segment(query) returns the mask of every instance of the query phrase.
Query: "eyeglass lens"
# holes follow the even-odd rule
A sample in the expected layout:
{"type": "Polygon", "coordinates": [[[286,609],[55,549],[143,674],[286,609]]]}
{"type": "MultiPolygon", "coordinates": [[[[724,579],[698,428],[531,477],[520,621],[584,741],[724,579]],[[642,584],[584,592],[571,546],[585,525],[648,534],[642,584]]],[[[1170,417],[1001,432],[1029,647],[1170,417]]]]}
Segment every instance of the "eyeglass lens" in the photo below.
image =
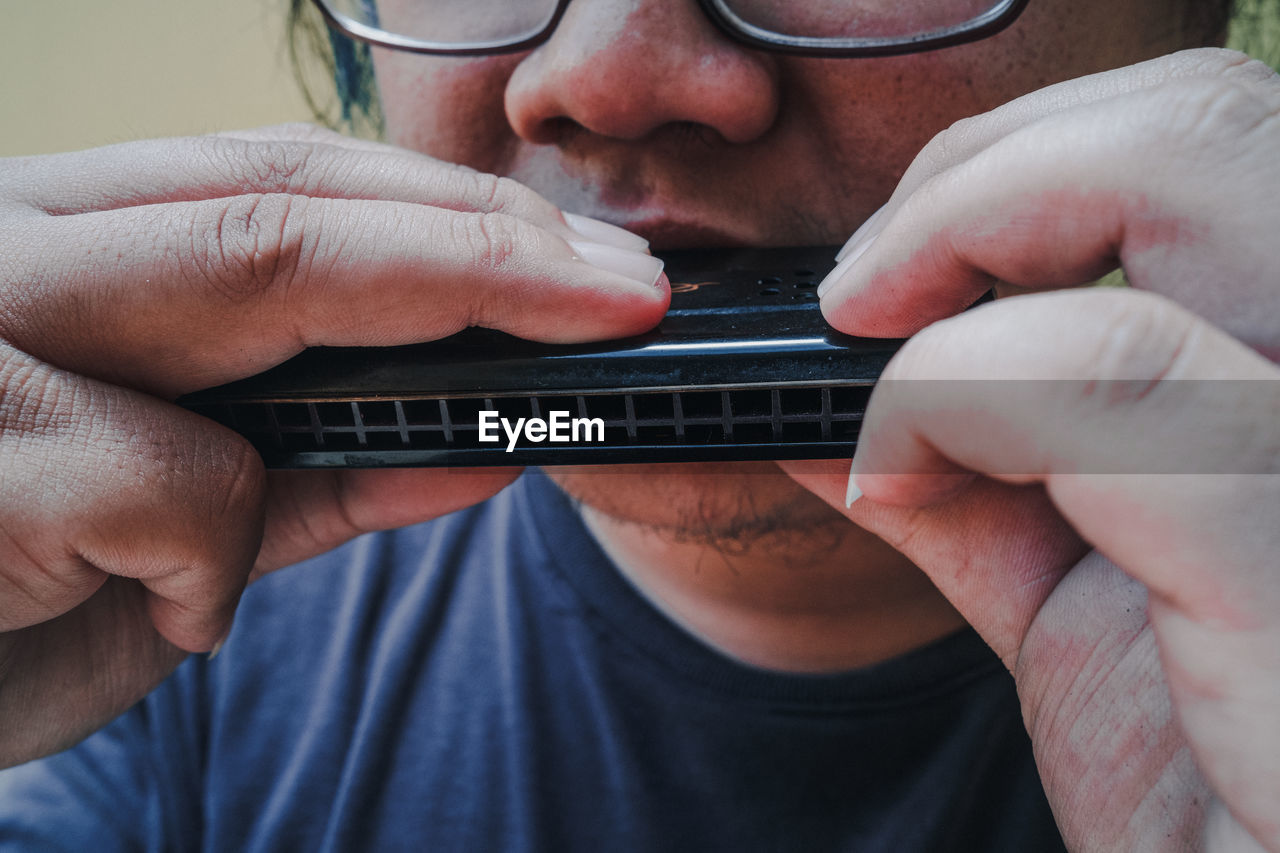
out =
{"type": "Polygon", "coordinates": [[[534,36],[547,26],[556,11],[556,0],[376,0],[326,0],[326,4],[333,12],[373,29],[424,42],[461,45],[488,42],[517,42],[534,36]]]}
{"type": "MultiPolygon", "coordinates": [[[[826,39],[907,39],[960,27],[1008,4],[1008,0],[718,0],[718,5],[732,17],[765,32],[784,36],[826,39]]],[[[412,40],[443,45],[462,45],[482,43],[513,43],[537,36],[555,16],[557,0],[323,0],[333,14],[367,28],[412,40]]]]}
{"type": "Polygon", "coordinates": [[[768,32],[797,37],[843,39],[858,38],[886,39],[911,37],[958,27],[983,15],[999,4],[988,0],[808,0],[804,3],[793,0],[727,0],[723,5],[745,22],[768,32]]]}

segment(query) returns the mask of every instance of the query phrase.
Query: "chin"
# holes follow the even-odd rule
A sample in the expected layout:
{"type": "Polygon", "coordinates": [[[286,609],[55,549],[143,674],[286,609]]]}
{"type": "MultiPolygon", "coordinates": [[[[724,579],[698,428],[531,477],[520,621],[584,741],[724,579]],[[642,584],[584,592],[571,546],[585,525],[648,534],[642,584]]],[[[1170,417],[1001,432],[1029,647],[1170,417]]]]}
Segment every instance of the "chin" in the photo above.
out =
{"type": "Polygon", "coordinates": [[[825,503],[793,481],[772,462],[740,462],[558,467],[545,469],[547,475],[572,498],[618,520],[659,530],[680,540],[744,546],[767,538],[789,538],[796,533],[812,534],[819,527],[848,526],[848,522],[825,503]]]}

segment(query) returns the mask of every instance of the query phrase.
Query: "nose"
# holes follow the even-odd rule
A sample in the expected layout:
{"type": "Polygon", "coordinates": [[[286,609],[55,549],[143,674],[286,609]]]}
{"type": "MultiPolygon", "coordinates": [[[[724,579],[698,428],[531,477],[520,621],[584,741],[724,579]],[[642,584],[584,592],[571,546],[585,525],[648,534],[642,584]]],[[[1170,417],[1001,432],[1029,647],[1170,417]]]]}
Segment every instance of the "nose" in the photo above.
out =
{"type": "Polygon", "coordinates": [[[551,38],[523,59],[514,70],[504,94],[508,120],[519,136],[534,143],[555,142],[566,120],[597,134],[624,140],[638,140],[666,124],[689,123],[711,128],[730,143],[745,143],[763,134],[772,125],[778,110],[779,85],[776,64],[771,56],[742,47],[726,38],[700,11],[693,0],[573,0],[551,38]]]}

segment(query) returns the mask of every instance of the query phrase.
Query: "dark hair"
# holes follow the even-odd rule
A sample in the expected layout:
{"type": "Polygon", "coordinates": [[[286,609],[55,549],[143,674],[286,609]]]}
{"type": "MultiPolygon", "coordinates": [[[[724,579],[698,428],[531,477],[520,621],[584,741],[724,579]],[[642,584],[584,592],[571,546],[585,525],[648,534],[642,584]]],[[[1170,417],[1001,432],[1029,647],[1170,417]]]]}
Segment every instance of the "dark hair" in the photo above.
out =
{"type": "MultiPolygon", "coordinates": [[[[345,128],[359,135],[378,137],[383,131],[383,122],[369,47],[328,28],[309,0],[289,0],[288,45],[293,68],[308,104],[319,121],[333,128],[345,128]],[[324,73],[323,81],[315,79],[320,74],[308,72],[317,62],[324,73]]],[[[1226,33],[1228,46],[1241,50],[1280,69],[1280,0],[1222,0],[1206,3],[1201,0],[1190,0],[1189,14],[1194,16],[1194,24],[1203,29],[1206,43],[1219,43],[1226,33]]]]}
{"type": "Polygon", "coordinates": [[[287,28],[287,41],[291,65],[307,104],[319,122],[335,129],[344,128],[362,136],[380,137],[384,128],[369,47],[328,27],[309,0],[290,0],[287,28]],[[311,73],[318,62],[318,73],[311,73]]]}

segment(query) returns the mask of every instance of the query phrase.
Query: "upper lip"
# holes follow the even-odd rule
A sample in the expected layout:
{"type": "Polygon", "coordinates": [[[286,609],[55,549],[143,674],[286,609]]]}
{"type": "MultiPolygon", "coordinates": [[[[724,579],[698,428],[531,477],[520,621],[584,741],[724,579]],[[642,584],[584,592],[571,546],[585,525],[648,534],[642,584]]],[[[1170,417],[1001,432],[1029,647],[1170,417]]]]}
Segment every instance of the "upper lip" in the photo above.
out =
{"type": "Polygon", "coordinates": [[[729,248],[749,246],[759,244],[748,235],[735,233],[727,229],[690,220],[664,216],[658,216],[640,220],[613,219],[623,227],[649,240],[654,251],[688,248],[729,248]]]}

